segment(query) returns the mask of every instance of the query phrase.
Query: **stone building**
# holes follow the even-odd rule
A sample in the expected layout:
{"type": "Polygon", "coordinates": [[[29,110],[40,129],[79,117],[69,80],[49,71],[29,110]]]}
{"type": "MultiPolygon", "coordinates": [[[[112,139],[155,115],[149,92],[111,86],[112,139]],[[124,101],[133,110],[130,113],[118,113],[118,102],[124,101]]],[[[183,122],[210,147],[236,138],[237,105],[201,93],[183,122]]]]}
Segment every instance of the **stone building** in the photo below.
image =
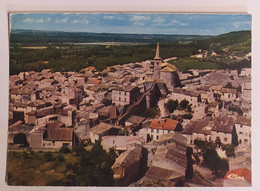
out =
{"type": "Polygon", "coordinates": [[[130,86],[122,86],[117,88],[113,90],[112,91],[112,103],[113,103],[117,106],[122,106],[132,104],[137,101],[140,95],[140,91],[138,87],[130,86]]]}
{"type": "Polygon", "coordinates": [[[162,58],[160,57],[159,48],[159,43],[157,43],[156,55],[152,61],[152,64],[154,68],[154,72],[153,77],[155,79],[159,79],[163,80],[165,84],[166,84],[168,89],[172,91],[176,86],[180,86],[180,82],[177,68],[173,65],[169,63],[164,63],[162,62],[162,58]]]}

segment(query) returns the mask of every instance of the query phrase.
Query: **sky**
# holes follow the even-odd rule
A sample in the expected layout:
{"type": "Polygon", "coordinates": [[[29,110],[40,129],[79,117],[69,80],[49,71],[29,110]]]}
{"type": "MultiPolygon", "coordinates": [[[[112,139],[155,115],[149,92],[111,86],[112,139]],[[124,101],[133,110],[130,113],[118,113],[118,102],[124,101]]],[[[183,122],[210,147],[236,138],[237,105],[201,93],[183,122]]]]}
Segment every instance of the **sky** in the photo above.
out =
{"type": "Polygon", "coordinates": [[[10,22],[11,30],[16,29],[22,29],[43,30],[56,31],[77,32],[116,33],[159,34],[173,34],[196,35],[217,35],[233,31],[246,30],[251,30],[251,15],[247,14],[167,14],[157,13],[153,14],[137,13],[65,13],[17,13],[10,15],[10,22]]]}

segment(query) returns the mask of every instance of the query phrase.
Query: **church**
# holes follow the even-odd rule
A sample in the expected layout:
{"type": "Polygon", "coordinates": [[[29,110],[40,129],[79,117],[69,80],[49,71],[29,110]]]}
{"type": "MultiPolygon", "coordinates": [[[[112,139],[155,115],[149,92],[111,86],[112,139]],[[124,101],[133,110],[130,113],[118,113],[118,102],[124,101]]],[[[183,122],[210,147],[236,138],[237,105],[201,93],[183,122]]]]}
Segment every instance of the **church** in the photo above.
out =
{"type": "Polygon", "coordinates": [[[166,85],[168,89],[168,90],[173,91],[174,88],[180,86],[180,81],[178,73],[178,69],[173,65],[169,63],[163,62],[162,58],[160,56],[159,46],[159,42],[158,42],[155,56],[151,63],[153,66],[154,71],[153,72],[153,78],[156,80],[163,80],[163,81],[166,85]]]}

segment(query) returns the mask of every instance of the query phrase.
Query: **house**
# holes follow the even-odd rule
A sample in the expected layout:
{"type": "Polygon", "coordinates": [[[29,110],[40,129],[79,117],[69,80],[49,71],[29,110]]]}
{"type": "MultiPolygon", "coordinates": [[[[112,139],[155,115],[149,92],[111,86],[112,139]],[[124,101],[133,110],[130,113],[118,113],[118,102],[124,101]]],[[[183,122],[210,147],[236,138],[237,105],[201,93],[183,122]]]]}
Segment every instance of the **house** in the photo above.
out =
{"type": "Polygon", "coordinates": [[[192,107],[196,107],[199,102],[201,102],[201,96],[199,92],[194,90],[188,90],[180,88],[175,88],[172,92],[169,97],[173,100],[178,100],[179,104],[182,100],[187,100],[191,105],[192,103],[192,107]]]}
{"type": "Polygon", "coordinates": [[[8,127],[8,143],[13,143],[13,139],[15,135],[19,133],[23,133],[26,134],[27,140],[28,142],[29,140],[29,132],[34,128],[31,126],[29,126],[22,123],[23,122],[19,120],[8,127]]]}
{"type": "Polygon", "coordinates": [[[181,126],[179,122],[177,120],[173,120],[173,119],[168,118],[164,120],[158,120],[156,119],[152,120],[151,124],[149,125],[148,134],[151,140],[158,140],[160,135],[167,134],[175,131],[179,131],[181,130],[181,126]]]}
{"type": "Polygon", "coordinates": [[[97,141],[101,141],[103,136],[110,135],[117,135],[120,129],[122,129],[123,128],[110,124],[102,122],[90,129],[90,139],[92,143],[95,143],[97,141]]]}
{"type": "Polygon", "coordinates": [[[210,141],[211,139],[211,124],[209,123],[213,123],[211,121],[211,117],[204,117],[204,118],[200,120],[196,120],[190,121],[190,123],[186,126],[182,132],[182,136],[183,134],[187,139],[187,144],[194,144],[194,142],[197,138],[198,139],[205,141],[210,141]]]}
{"type": "Polygon", "coordinates": [[[199,103],[192,109],[194,110],[193,119],[202,119],[208,112],[208,105],[207,105],[203,103],[199,103]]]}
{"type": "Polygon", "coordinates": [[[245,100],[250,101],[251,99],[251,82],[244,82],[242,85],[242,98],[245,100]]]}
{"type": "Polygon", "coordinates": [[[242,68],[239,76],[242,76],[247,77],[251,76],[251,68],[242,68]]]}
{"type": "Polygon", "coordinates": [[[220,92],[221,92],[221,96],[220,99],[224,101],[232,101],[236,100],[237,96],[237,90],[232,88],[222,88],[220,92]]]}
{"type": "Polygon", "coordinates": [[[112,90],[112,103],[115,103],[116,106],[122,106],[132,104],[137,101],[140,95],[140,91],[138,87],[130,86],[123,86],[119,87],[115,88],[117,89],[112,90]]]}
{"type": "Polygon", "coordinates": [[[145,121],[145,118],[140,116],[132,115],[125,121],[125,126],[126,126],[130,133],[132,133],[142,128],[142,122],[145,121]]]}
{"type": "Polygon", "coordinates": [[[223,186],[226,187],[251,187],[252,185],[252,180],[251,176],[252,176],[251,170],[250,170],[246,168],[238,168],[240,169],[231,170],[227,172],[223,180],[223,186]]]}
{"type": "Polygon", "coordinates": [[[135,144],[141,144],[142,142],[137,137],[131,136],[125,136],[109,135],[110,136],[106,136],[102,137],[102,145],[104,150],[109,151],[110,148],[113,148],[118,151],[125,151],[130,146],[128,145],[135,144]]]}
{"type": "Polygon", "coordinates": [[[55,122],[50,122],[46,124],[45,133],[44,131],[43,138],[43,148],[50,148],[59,149],[63,146],[67,146],[71,148],[72,148],[73,142],[73,128],[69,128],[65,127],[65,124],[59,121],[53,121],[55,122]]]}
{"type": "Polygon", "coordinates": [[[235,136],[237,136],[234,133],[234,122],[233,118],[226,116],[219,116],[215,118],[213,126],[211,130],[211,140],[215,142],[226,144],[231,144],[234,137],[235,136]]]}
{"type": "Polygon", "coordinates": [[[251,145],[251,120],[248,118],[239,116],[235,122],[235,127],[238,138],[238,142],[240,146],[246,147],[250,147],[251,145]]]}
{"type": "Polygon", "coordinates": [[[140,175],[142,166],[142,146],[137,144],[135,144],[126,151],[119,155],[115,162],[111,168],[113,171],[113,177],[115,182],[115,186],[126,186],[133,182],[136,178],[140,175]]]}

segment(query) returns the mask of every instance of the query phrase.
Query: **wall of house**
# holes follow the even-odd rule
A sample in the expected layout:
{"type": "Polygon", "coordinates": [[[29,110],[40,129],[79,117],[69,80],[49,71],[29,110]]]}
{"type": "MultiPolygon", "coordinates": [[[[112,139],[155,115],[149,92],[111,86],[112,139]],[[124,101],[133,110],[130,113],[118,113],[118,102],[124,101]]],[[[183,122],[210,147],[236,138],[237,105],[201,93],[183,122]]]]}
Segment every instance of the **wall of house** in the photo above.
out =
{"type": "Polygon", "coordinates": [[[171,95],[170,93],[170,99],[174,100],[178,100],[180,104],[181,101],[187,99],[185,100],[189,101],[190,105],[191,103],[193,108],[196,104],[197,106],[198,101],[198,97],[194,97],[183,94],[176,93],[172,93],[171,95]]]}
{"type": "Polygon", "coordinates": [[[208,110],[208,107],[207,106],[203,104],[203,105],[197,107],[192,110],[194,110],[193,119],[202,119],[206,114],[208,110]]]}
{"type": "Polygon", "coordinates": [[[247,147],[249,147],[251,142],[251,126],[238,124],[235,124],[236,132],[237,132],[239,145],[247,147]]]}
{"type": "Polygon", "coordinates": [[[116,106],[121,106],[130,104],[130,92],[119,91],[117,90],[113,90],[112,93],[112,103],[115,103],[116,106]]]}
{"type": "Polygon", "coordinates": [[[36,132],[34,133],[30,133],[29,138],[30,147],[33,148],[43,148],[43,134],[41,133],[36,132]]]}
{"type": "Polygon", "coordinates": [[[90,132],[90,139],[92,143],[95,143],[97,139],[98,141],[101,136],[98,135],[91,131],[90,132]]]}
{"type": "Polygon", "coordinates": [[[215,131],[211,131],[211,139],[214,143],[217,137],[219,137],[221,141],[221,143],[226,144],[231,144],[232,142],[232,134],[230,133],[219,132],[215,131]]]}
{"type": "Polygon", "coordinates": [[[25,118],[23,119],[25,119],[25,123],[30,124],[35,124],[37,119],[35,116],[36,115],[29,115],[25,114],[25,118]]]}
{"type": "Polygon", "coordinates": [[[63,146],[66,145],[70,148],[72,148],[72,141],[51,141],[43,140],[43,148],[46,148],[59,149],[63,146]]]}
{"type": "Polygon", "coordinates": [[[158,139],[160,135],[167,134],[173,131],[167,130],[157,129],[153,129],[149,128],[148,131],[149,136],[150,134],[150,138],[151,136],[153,140],[157,140],[158,139]]]}
{"type": "Polygon", "coordinates": [[[236,98],[236,94],[228,93],[222,93],[220,99],[224,101],[234,101],[236,98]]]}
{"type": "Polygon", "coordinates": [[[126,139],[130,137],[128,136],[109,136],[102,140],[103,149],[106,149],[104,150],[109,151],[110,148],[113,148],[122,150],[122,149],[126,150],[126,139]]]}

